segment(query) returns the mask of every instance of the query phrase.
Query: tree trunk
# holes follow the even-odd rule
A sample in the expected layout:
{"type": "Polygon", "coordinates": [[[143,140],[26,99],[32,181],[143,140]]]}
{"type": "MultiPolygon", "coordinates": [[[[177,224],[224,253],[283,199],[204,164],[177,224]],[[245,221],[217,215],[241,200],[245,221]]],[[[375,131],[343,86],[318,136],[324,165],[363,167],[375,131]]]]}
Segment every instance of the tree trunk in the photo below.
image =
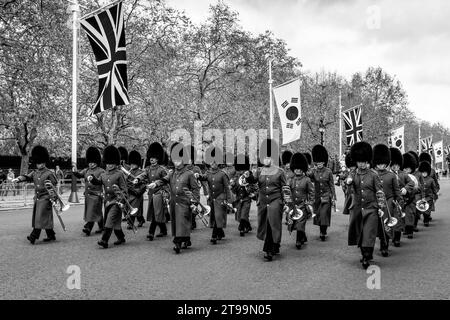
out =
{"type": "Polygon", "coordinates": [[[20,175],[24,175],[28,173],[29,163],[29,154],[22,154],[20,170],[20,175]]]}

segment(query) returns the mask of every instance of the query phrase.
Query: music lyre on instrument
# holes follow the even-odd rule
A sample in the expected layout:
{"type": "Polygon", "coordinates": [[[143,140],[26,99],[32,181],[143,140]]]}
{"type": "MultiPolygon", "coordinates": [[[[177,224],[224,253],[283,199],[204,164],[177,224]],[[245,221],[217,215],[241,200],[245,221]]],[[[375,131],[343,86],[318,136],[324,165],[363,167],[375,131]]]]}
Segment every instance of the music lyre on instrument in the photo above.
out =
{"type": "Polygon", "coordinates": [[[50,180],[44,180],[44,185],[48,192],[50,196],[50,200],[55,211],[57,217],[61,225],[63,230],[66,232],[67,230],[61,216],[62,212],[66,211],[70,208],[70,204],[65,204],[55,189],[53,185],[50,180]]]}

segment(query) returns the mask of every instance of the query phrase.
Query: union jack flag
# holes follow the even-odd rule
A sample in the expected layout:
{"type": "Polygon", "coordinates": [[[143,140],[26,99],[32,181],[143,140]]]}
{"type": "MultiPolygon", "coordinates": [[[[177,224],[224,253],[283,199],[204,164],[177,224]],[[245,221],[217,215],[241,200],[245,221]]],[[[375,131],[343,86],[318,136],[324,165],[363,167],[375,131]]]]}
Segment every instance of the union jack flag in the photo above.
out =
{"type": "Polygon", "coordinates": [[[126,46],[124,24],[124,15],[122,7],[122,1],[104,11],[80,21],[83,28],[87,33],[88,38],[94,52],[98,71],[99,85],[98,96],[91,115],[99,113],[116,106],[129,104],[127,76],[126,46]]]}
{"type": "Polygon", "coordinates": [[[361,114],[362,110],[360,106],[357,106],[345,112],[343,112],[343,116],[345,124],[347,143],[348,146],[352,146],[355,143],[363,140],[362,130],[363,132],[362,119],[361,114]]]}
{"type": "Polygon", "coordinates": [[[433,147],[432,140],[432,136],[430,136],[420,140],[421,144],[420,148],[420,152],[425,152],[431,154],[433,154],[433,147]]]}

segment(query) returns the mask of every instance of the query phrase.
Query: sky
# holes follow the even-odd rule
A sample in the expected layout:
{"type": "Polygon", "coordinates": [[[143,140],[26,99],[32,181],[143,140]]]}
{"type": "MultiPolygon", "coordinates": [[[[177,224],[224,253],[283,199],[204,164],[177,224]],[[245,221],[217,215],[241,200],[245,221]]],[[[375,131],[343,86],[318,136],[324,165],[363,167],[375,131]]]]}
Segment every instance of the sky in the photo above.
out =
{"type": "MultiPolygon", "coordinates": [[[[297,57],[303,65],[302,70],[314,72],[327,71],[335,71],[349,79],[354,72],[364,72],[369,66],[380,67],[400,81],[408,94],[409,108],[421,119],[432,122],[440,122],[450,129],[450,105],[448,97],[450,93],[450,1],[446,0],[308,0],[223,0],[235,11],[239,13],[240,22],[245,30],[258,34],[270,29],[277,38],[285,40],[292,56],[297,57]]],[[[166,0],[169,5],[179,10],[184,10],[194,23],[200,23],[206,19],[210,4],[217,2],[206,0],[166,0]]]]}

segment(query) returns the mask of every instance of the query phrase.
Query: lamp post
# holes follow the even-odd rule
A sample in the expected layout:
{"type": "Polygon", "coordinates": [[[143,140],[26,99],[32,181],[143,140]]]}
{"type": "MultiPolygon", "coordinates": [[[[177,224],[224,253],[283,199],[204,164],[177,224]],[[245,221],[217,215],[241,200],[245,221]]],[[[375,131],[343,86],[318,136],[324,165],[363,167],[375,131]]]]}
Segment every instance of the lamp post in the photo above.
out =
{"type": "Polygon", "coordinates": [[[324,138],[323,138],[325,130],[325,127],[323,123],[323,119],[321,119],[320,122],[319,127],[319,131],[321,135],[321,142],[320,142],[322,146],[324,143],[324,138]]]}

